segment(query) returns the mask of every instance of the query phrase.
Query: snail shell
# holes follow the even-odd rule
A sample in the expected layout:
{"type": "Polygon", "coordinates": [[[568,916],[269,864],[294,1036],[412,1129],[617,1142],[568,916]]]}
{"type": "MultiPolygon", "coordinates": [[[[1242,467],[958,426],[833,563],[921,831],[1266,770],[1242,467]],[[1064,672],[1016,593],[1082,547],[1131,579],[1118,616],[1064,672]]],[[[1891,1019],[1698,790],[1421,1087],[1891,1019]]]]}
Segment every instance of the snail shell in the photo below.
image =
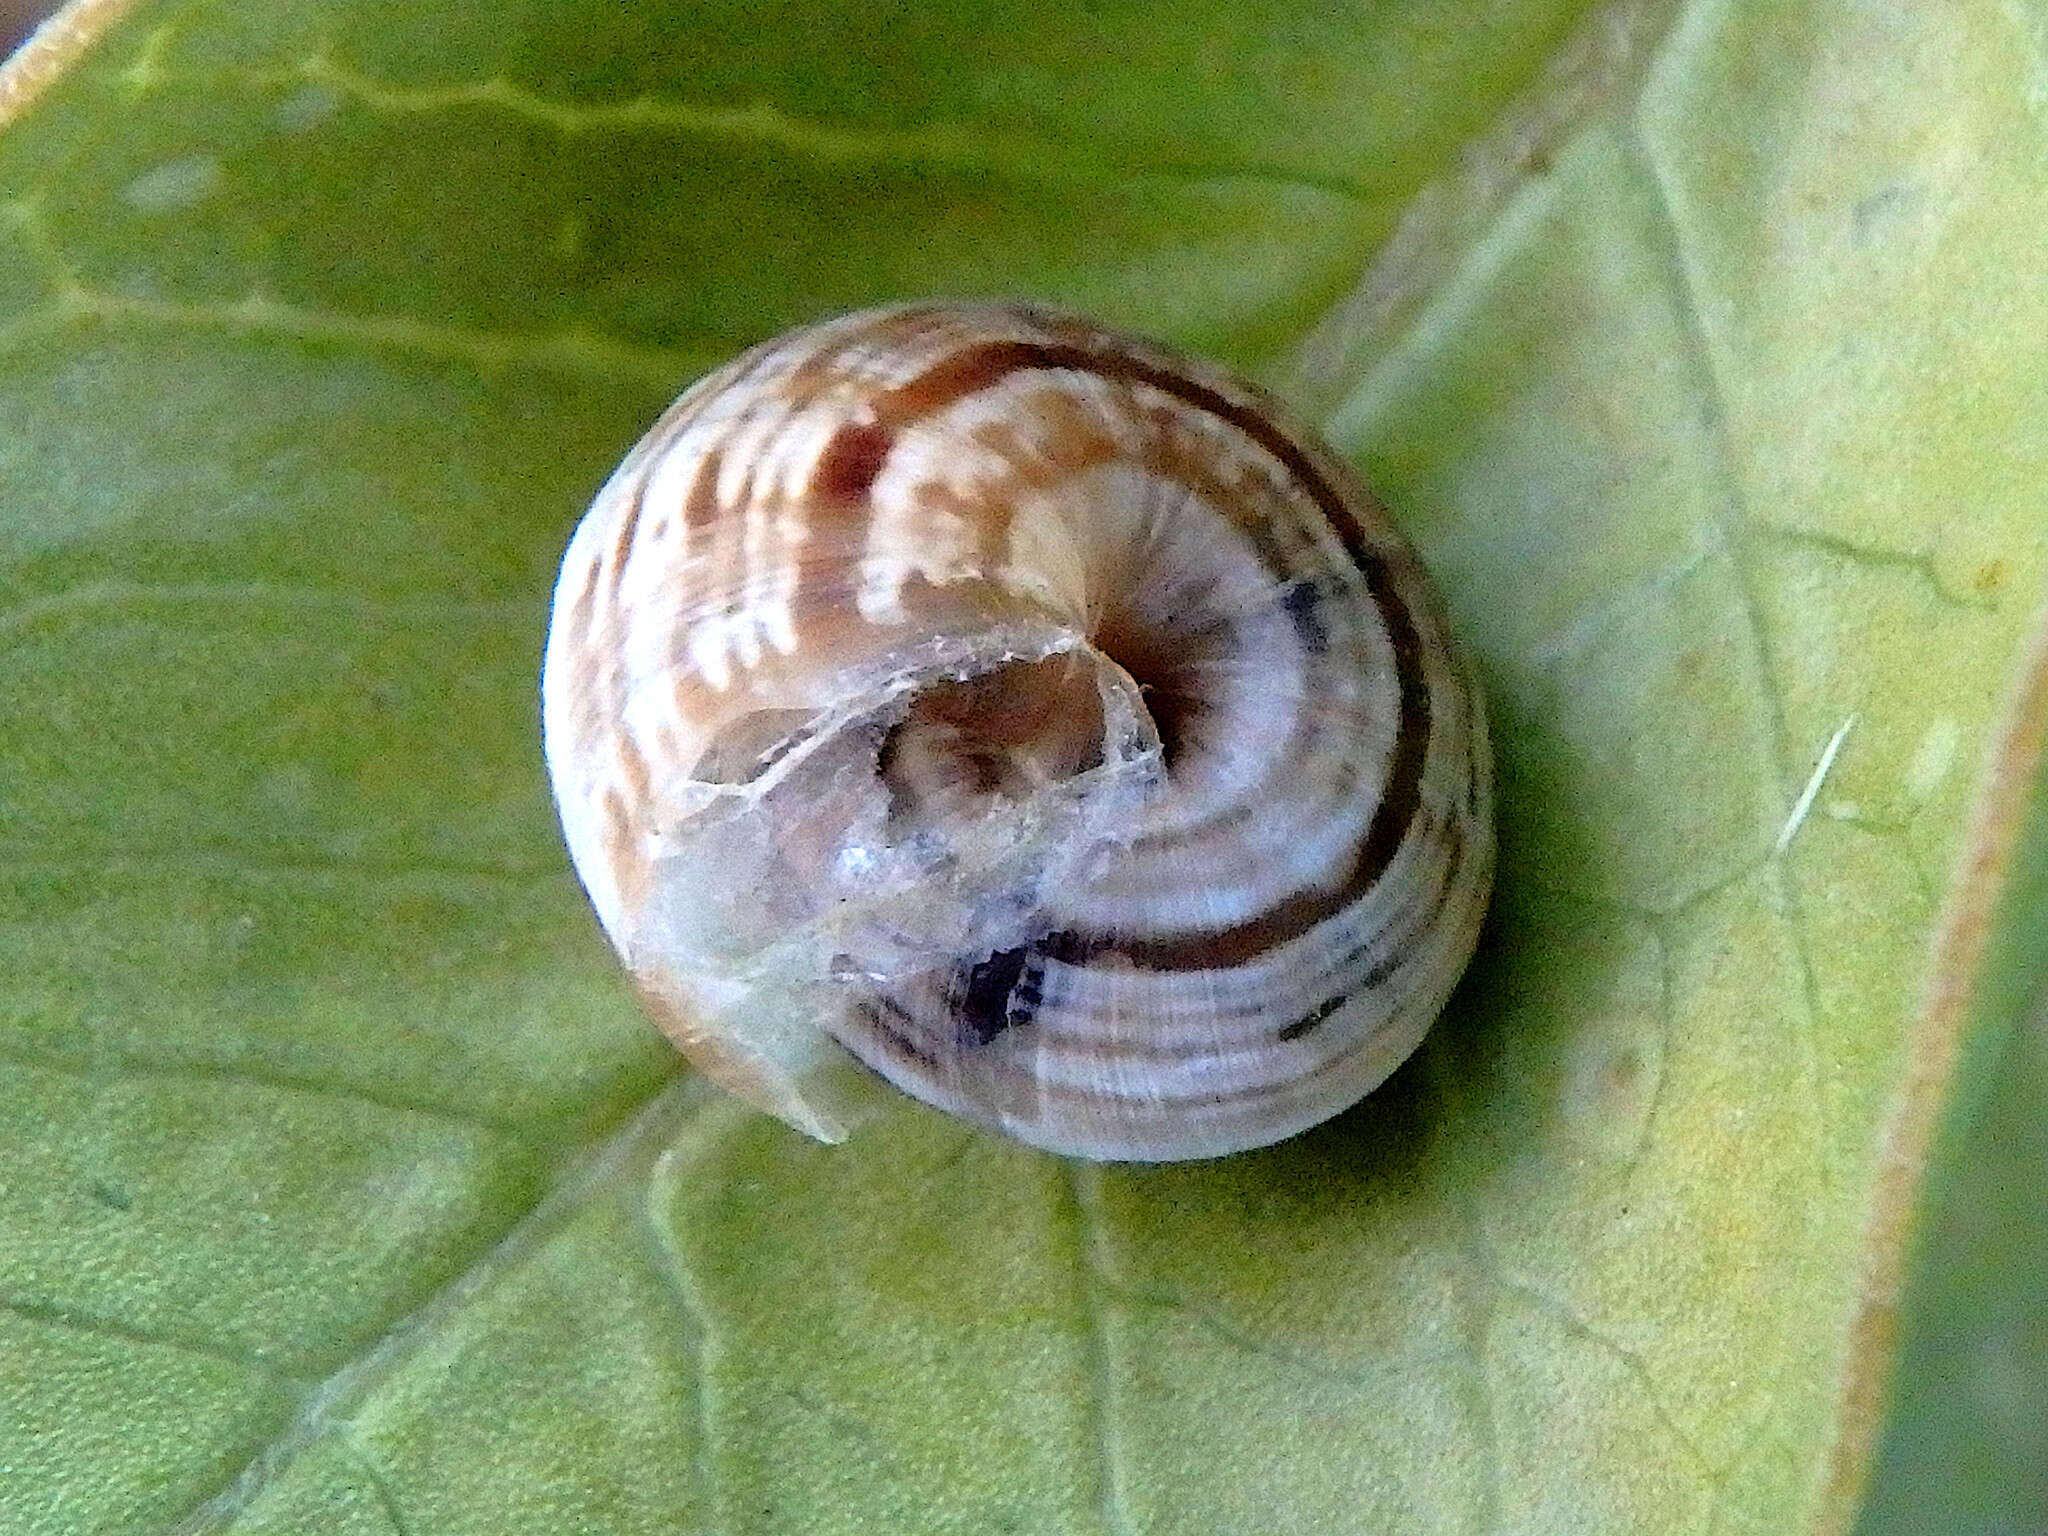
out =
{"type": "Polygon", "coordinates": [[[1046,1149],[1098,1158],[1161,1160],[1214,1155],[1282,1139],[1348,1106],[1381,1082],[1421,1039],[1473,951],[1493,869],[1489,760],[1479,699],[1416,557],[1351,471],[1257,390],[1215,368],[1077,319],[1017,305],[926,303],[853,313],[760,345],[690,388],[618,467],[572,538],[556,592],[543,681],[546,753],[570,852],[600,919],[657,1021],[712,1078],[826,1140],[845,1134],[832,1082],[851,1056],[917,1097],[1046,1149]]]}

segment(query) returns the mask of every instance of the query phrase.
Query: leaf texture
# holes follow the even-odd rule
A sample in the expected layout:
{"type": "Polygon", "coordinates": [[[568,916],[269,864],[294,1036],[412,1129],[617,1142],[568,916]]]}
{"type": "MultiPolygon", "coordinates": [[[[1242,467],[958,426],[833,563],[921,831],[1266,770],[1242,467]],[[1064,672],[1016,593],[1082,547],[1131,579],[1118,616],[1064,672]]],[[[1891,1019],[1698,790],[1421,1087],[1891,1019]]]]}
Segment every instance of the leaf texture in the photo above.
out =
{"type": "MultiPolygon", "coordinates": [[[[0,87],[0,1148],[0,1525],[28,1532],[1180,1533],[1830,1530],[1852,1519],[1885,1360],[1860,1328],[1923,1187],[1881,1160],[1904,1106],[1948,1104],[1947,1058],[2009,1038],[2012,1009],[1935,1010],[1938,921],[2039,863],[2034,842],[1982,859],[1986,754],[2015,735],[2012,677],[2048,575],[2037,489],[2048,466],[2041,20],[2019,5],[1725,4],[1176,7],[985,0],[884,17],[856,4],[448,6],[349,0],[87,4],[0,87]],[[697,372],[785,325],[869,301],[938,293],[1024,294],[1084,309],[1248,366],[1320,413],[1425,551],[1487,678],[1502,778],[1501,894],[1471,978],[1419,1056],[1359,1109],[1289,1144],[1200,1166],[1087,1168],[1036,1155],[906,1104],[839,1150],[809,1145],[687,1080],[629,1003],[558,848],[537,752],[535,676],[554,564],[584,501],[652,415],[697,372]]],[[[2039,939],[2016,917],[1988,942],[1989,974],[2026,976],[2039,939]]]]}

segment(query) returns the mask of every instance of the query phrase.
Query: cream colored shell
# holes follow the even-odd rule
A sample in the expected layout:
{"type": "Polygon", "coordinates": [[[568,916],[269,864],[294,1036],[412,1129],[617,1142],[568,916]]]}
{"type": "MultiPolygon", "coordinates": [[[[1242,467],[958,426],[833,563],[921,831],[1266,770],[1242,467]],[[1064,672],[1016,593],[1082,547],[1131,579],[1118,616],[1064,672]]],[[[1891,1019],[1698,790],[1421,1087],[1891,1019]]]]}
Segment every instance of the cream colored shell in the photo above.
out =
{"type": "Polygon", "coordinates": [[[571,855],[604,927],[659,1023],[711,1077],[815,1135],[843,1135],[844,1050],[915,1096],[1044,1148],[1093,1157],[1159,1160],[1213,1155],[1282,1139],[1346,1107],[1377,1085],[1420,1041],[1472,952],[1491,880],[1490,770],[1480,705],[1418,560],[1353,473],[1258,391],[1213,367],[1076,319],[1022,306],[931,303],[861,312],[793,332],[747,353],[689,389],[625,459],[574,534],[559,578],[543,681],[546,753],[571,855]]]}

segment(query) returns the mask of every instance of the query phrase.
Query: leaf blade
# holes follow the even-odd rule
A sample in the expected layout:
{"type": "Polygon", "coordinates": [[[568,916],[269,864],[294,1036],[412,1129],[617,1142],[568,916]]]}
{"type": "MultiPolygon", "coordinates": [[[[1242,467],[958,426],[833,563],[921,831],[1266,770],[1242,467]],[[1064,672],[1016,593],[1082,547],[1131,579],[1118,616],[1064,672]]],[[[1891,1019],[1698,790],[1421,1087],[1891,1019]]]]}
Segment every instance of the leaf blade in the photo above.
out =
{"type": "Polygon", "coordinates": [[[0,394],[23,429],[0,452],[0,665],[19,712],[0,726],[4,1029],[33,1134],[63,1145],[62,1082],[138,1133],[139,1232],[81,1240],[94,1283],[67,1283],[53,1226],[98,1176],[77,1158],[30,1161],[39,1195],[0,1213],[15,1279],[103,1326],[176,1322],[289,1363],[280,1386],[188,1392],[193,1433],[143,1452],[61,1405],[91,1373],[30,1325],[21,1404],[76,1440],[8,1513],[85,1529],[168,1518],[270,1430],[301,1427],[194,1525],[664,1528],[699,1516],[738,1531],[958,1522],[975,1529],[1787,1528],[1829,1514],[1813,1468],[1865,1426],[1832,1400],[1875,1123],[1909,1063],[1894,1034],[1970,802],[1969,763],[2044,567],[2020,494],[2042,458],[2025,366],[1984,262],[2022,273],[2040,187],[2002,12],[1950,33],[1855,6],[1684,7],[1667,39],[1638,7],[1585,22],[1635,38],[1559,113],[1511,100],[1566,35],[1570,7],[1502,6],[1498,28],[1439,33],[1419,6],[1351,35],[1191,11],[1101,57],[1122,20],[1080,7],[1006,30],[998,7],[852,37],[813,8],[783,55],[701,17],[695,43],[616,6],[582,31],[519,10],[425,41],[410,7],[166,3],[140,9],[0,135],[0,394]],[[1435,562],[1491,676],[1506,773],[1503,907],[1473,983],[1420,1058],[1362,1110],[1288,1147],[1206,1168],[1069,1174],[911,1111],[830,1158],[737,1116],[687,1121],[669,1159],[620,1129],[672,1069],[628,1011],[556,855],[531,749],[531,674],[551,558],[582,497],[675,382],[747,339],[822,309],[932,288],[1033,292],[1307,379],[1435,562]],[[1503,173],[1452,154],[1491,118],[1550,124],[1365,354],[1289,368],[1419,189],[1503,173]],[[416,1254],[301,1241],[298,1305],[266,1312],[230,1281],[270,1191],[309,1232],[353,1206],[370,1232],[426,1234],[416,1254]],[[205,1127],[199,1097],[149,1118],[159,1071],[264,1112],[205,1127]],[[217,1187],[244,1245],[153,1211],[217,1187]],[[1960,193],[1901,198],[1973,143],[1994,150],[1960,193]],[[548,1243],[508,1239],[547,1187],[577,1204],[548,1243]],[[301,1101],[346,1115],[266,1143],[249,1125],[301,1101]],[[1779,842],[1825,744],[1854,718],[1793,837],[1779,842]],[[988,68],[898,69],[996,36],[988,68]],[[336,1397],[289,1374],[341,1363],[336,1397]],[[1444,86],[1386,105],[1403,74],[1444,86]],[[1300,86],[1276,113],[1263,70],[1300,86]],[[1857,350],[1870,314],[1898,341],[1857,350]]]}

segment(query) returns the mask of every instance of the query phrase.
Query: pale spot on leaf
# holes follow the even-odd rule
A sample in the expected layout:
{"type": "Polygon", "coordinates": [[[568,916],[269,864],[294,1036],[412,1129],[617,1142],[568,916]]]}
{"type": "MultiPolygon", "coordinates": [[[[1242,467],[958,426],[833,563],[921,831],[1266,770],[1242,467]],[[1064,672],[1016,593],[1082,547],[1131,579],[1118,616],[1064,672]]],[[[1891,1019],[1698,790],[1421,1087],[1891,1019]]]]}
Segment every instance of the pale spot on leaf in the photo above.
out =
{"type": "Polygon", "coordinates": [[[180,211],[206,201],[222,189],[225,179],[220,160],[209,154],[194,154],[164,163],[130,181],[123,190],[122,197],[136,211],[146,214],[160,214],[180,211]]]}

